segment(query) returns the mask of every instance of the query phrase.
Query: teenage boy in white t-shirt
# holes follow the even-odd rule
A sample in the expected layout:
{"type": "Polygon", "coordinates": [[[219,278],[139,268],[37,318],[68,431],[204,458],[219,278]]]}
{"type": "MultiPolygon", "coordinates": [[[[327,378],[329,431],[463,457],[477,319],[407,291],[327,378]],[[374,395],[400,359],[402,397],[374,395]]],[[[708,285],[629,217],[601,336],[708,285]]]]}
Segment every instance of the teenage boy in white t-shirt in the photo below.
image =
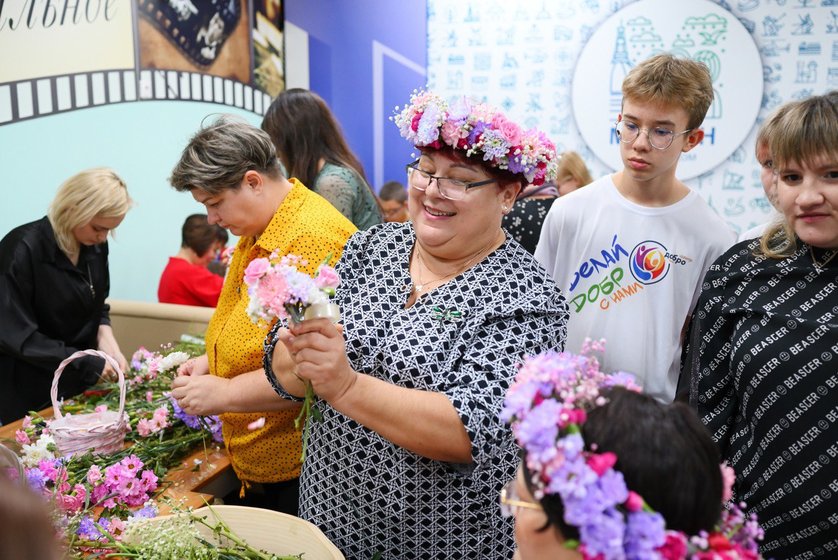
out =
{"type": "Polygon", "coordinates": [[[694,149],[705,136],[700,127],[713,98],[712,80],[705,64],[662,53],[644,61],[630,71],[622,84],[623,102],[616,126],[624,168],[556,201],[546,217],[535,255],[565,293],[571,308],[566,348],[577,352],[586,338],[606,339],[603,371],[623,370],[636,375],[645,392],[666,403],[673,400],[678,379],[682,331],[700,291],[702,279],[710,264],[736,240],[733,232],[700,197],[674,176],[680,155],[694,149]]]}

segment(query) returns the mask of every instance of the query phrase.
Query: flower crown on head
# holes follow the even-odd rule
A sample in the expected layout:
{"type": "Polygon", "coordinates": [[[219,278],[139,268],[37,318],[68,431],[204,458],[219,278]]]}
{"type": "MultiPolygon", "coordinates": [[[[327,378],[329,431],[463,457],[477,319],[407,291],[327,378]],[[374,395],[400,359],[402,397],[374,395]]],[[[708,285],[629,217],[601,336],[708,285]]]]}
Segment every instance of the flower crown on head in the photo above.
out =
{"type": "Polygon", "coordinates": [[[524,131],[515,123],[507,119],[499,109],[485,103],[476,103],[464,97],[449,105],[441,96],[428,91],[414,91],[408,104],[400,111],[396,106],[396,114],[391,118],[399,128],[401,135],[419,148],[426,147],[439,149],[445,146],[465,152],[467,156],[482,156],[482,160],[492,167],[523,175],[527,182],[538,186],[557,177],[558,161],[555,145],[544,133],[534,128],[524,131]]]}
{"type": "MultiPolygon", "coordinates": [[[[586,451],[581,429],[592,409],[606,404],[607,400],[602,391],[617,386],[640,392],[631,374],[620,372],[608,375],[600,371],[598,360],[589,354],[604,350],[604,341],[586,341],[580,354],[549,352],[526,359],[507,394],[501,416],[502,420],[511,424],[513,434],[525,452],[527,469],[532,473],[535,499],[541,500],[545,495],[559,495],[564,507],[564,521],[579,529],[579,542],[568,542],[569,546],[577,548],[586,559],[606,560],[627,559],[698,560],[710,558],[722,560],[755,560],[759,558],[757,543],[763,536],[754,515],[747,517],[743,512],[744,504],[731,504],[729,511],[724,511],[719,526],[711,533],[704,532],[690,537],[679,531],[667,530],[664,517],[651,509],[641,496],[627,488],[623,474],[614,468],[618,458],[614,453],[586,451]]],[[[722,466],[725,484],[733,484],[726,467],[722,466]]],[[[724,493],[729,497],[729,486],[724,493]]]]}

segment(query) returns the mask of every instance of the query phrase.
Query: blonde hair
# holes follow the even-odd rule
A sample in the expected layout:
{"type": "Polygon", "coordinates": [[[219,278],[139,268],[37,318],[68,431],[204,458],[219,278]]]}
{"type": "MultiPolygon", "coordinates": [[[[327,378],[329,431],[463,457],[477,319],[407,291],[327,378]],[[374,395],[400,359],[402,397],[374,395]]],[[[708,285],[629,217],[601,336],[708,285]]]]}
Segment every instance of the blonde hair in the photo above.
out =
{"type": "MultiPolygon", "coordinates": [[[[833,91],[825,95],[812,97],[785,105],[777,111],[772,135],[768,139],[770,152],[776,172],[791,164],[804,165],[810,167],[822,156],[838,157],[838,91],[833,91]]],[[[768,257],[778,259],[790,256],[797,250],[796,235],[788,222],[784,220],[769,227],[760,239],[760,252],[768,257]]]]}
{"type": "Polygon", "coordinates": [[[712,78],[708,67],[703,63],[688,59],[678,58],[668,53],[663,53],[648,58],[630,70],[622,84],[623,100],[627,99],[682,108],[688,113],[687,128],[691,130],[700,127],[713,100],[712,78]]]}
{"type": "Polygon", "coordinates": [[[580,187],[590,184],[593,180],[587,167],[585,162],[579,154],[573,151],[567,151],[562,153],[558,163],[557,183],[570,179],[575,179],[580,187]]]}
{"type": "Polygon", "coordinates": [[[73,234],[73,229],[87,224],[96,217],[107,218],[119,218],[124,216],[134,203],[128,194],[126,184],[112,169],[102,167],[83,170],[66,180],[59,188],[48,209],[48,218],[54,231],[57,243],[63,252],[69,256],[78,253],[79,243],[73,234]]]}

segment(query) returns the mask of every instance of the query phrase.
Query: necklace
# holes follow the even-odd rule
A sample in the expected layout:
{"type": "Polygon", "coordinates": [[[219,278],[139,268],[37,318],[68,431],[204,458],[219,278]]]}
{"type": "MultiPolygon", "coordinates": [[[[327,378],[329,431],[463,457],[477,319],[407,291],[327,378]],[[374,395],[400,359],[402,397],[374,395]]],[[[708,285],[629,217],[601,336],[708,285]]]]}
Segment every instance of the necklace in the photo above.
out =
{"type": "Polygon", "coordinates": [[[814,251],[810,244],[809,249],[810,255],[812,259],[813,263],[817,269],[821,269],[825,267],[837,254],[838,256],[838,250],[833,250],[831,255],[826,258],[823,262],[819,262],[816,258],[814,251]]]}
{"type": "MultiPolygon", "coordinates": [[[[476,261],[478,257],[487,252],[487,247],[484,247],[472,255],[465,263],[452,273],[439,278],[422,282],[421,277],[418,283],[412,283],[410,291],[420,295],[432,285],[437,285],[457,276],[465,271],[476,261]]],[[[416,252],[420,268],[435,274],[427,265],[422,257],[421,252],[417,245],[416,252]]],[[[494,242],[488,246],[492,247],[494,242]]]]}

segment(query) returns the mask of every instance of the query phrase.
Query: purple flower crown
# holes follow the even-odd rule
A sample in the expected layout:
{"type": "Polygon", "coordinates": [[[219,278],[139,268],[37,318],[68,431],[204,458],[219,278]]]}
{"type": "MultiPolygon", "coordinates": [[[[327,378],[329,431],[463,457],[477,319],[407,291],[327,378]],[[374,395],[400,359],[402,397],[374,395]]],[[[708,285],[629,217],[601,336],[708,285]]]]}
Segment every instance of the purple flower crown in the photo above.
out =
{"type": "Polygon", "coordinates": [[[426,147],[439,149],[445,146],[464,151],[468,157],[482,156],[482,160],[493,167],[522,175],[529,184],[540,185],[557,177],[558,161],[555,145],[544,133],[536,129],[523,130],[515,123],[507,119],[496,107],[483,103],[475,103],[464,97],[450,105],[437,94],[427,91],[414,91],[408,104],[401,111],[396,106],[396,114],[391,118],[399,128],[401,135],[419,148],[426,147]]]}
{"type": "Polygon", "coordinates": [[[564,521],[579,529],[579,543],[571,543],[588,559],[602,560],[631,559],[693,560],[759,560],[757,542],[763,536],[754,516],[746,517],[740,505],[732,504],[729,511],[723,512],[720,524],[715,531],[689,537],[682,532],[667,530],[664,517],[651,509],[638,494],[628,489],[622,474],[614,468],[618,457],[612,452],[597,453],[586,450],[581,430],[589,411],[607,403],[601,391],[618,385],[637,392],[641,391],[631,374],[620,372],[609,375],[600,371],[598,361],[590,353],[604,350],[604,342],[585,341],[581,355],[549,352],[526,359],[506,397],[500,419],[510,424],[517,442],[525,450],[527,467],[533,475],[534,495],[539,500],[548,494],[560,496],[564,507],[564,521]]]}

